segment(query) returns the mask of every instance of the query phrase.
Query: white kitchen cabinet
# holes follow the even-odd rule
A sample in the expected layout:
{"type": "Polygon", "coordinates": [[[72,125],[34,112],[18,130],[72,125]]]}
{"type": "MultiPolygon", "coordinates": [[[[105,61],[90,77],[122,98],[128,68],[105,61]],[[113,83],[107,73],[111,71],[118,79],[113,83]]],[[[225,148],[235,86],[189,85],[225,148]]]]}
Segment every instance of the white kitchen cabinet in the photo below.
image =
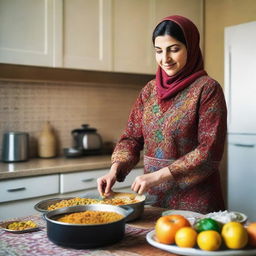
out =
{"type": "MultiPolygon", "coordinates": [[[[97,178],[98,178],[106,174],[109,170],[110,169],[104,169],[102,170],[96,170],[88,171],[76,172],[60,174],[60,193],[63,194],[72,193],[78,191],[80,191],[80,193],[84,193],[88,192],[97,191],[97,178]]],[[[133,182],[136,176],[144,174],[143,173],[143,169],[141,168],[137,168],[133,170],[132,170],[126,178],[124,182],[116,182],[113,188],[113,190],[129,189],[133,182]]]]}
{"type": "Polygon", "coordinates": [[[36,205],[39,201],[49,199],[47,198],[52,198],[58,196],[56,195],[51,195],[46,196],[42,196],[34,198],[27,199],[0,203],[0,221],[9,220],[7,219],[23,217],[39,213],[38,211],[34,209],[34,205],[36,205]]]}
{"type": "Polygon", "coordinates": [[[0,63],[22,64],[26,65],[49,66],[56,66],[60,65],[59,61],[61,52],[61,32],[60,25],[62,13],[60,12],[62,3],[61,0],[0,0],[0,63]]]}
{"type": "Polygon", "coordinates": [[[35,213],[34,206],[37,202],[46,198],[53,197],[59,193],[59,174],[54,174],[52,175],[48,175],[35,177],[21,178],[0,181],[0,221],[6,219],[15,217],[19,217],[29,215],[35,213]]]}
{"type": "MultiPolygon", "coordinates": [[[[110,169],[99,169],[101,170],[96,170],[73,172],[68,173],[47,175],[3,180],[0,181],[0,221],[7,219],[35,214],[37,212],[34,207],[39,201],[51,198],[60,197],[65,197],[86,196],[86,194],[90,195],[90,193],[97,194],[97,178],[107,173],[110,169]]],[[[124,182],[118,182],[117,181],[112,190],[129,192],[132,183],[137,175],[143,175],[143,168],[135,168],[129,173],[124,182]]]]}
{"type": "Polygon", "coordinates": [[[74,68],[94,70],[112,71],[112,47],[111,34],[112,36],[111,27],[111,0],[64,0],[63,3],[63,66],[69,68],[74,68]]]}
{"type": "Polygon", "coordinates": [[[72,192],[77,191],[93,189],[97,189],[97,178],[101,176],[102,176],[108,172],[109,171],[104,169],[102,170],[85,171],[79,172],[75,172],[60,174],[60,193],[63,194],[72,192]]]}
{"type": "Polygon", "coordinates": [[[203,0],[86,0],[11,0],[0,0],[0,63],[24,64],[28,65],[71,68],[93,70],[135,73],[155,74],[156,66],[151,38],[154,27],[163,17],[175,14],[183,15],[191,19],[198,27],[203,39],[203,0]]]}
{"type": "Polygon", "coordinates": [[[110,71],[112,67],[111,64],[111,18],[111,9],[110,0],[11,0],[0,0],[0,63],[22,64],[38,66],[61,67],[110,71]]]}
{"type": "Polygon", "coordinates": [[[201,47],[203,50],[203,38],[204,38],[203,34],[204,10],[204,5],[203,7],[204,1],[202,0],[153,0],[153,7],[155,19],[155,23],[154,26],[163,18],[172,15],[180,15],[189,18],[197,27],[200,33],[201,38],[200,36],[201,47]]]}
{"type": "Polygon", "coordinates": [[[49,175],[36,177],[21,178],[17,179],[6,180],[0,181],[0,203],[3,202],[12,201],[21,199],[37,197],[46,195],[55,194],[59,193],[59,177],[58,173],[53,175],[49,175]]]}
{"type": "Polygon", "coordinates": [[[113,70],[119,72],[148,73],[155,73],[156,68],[152,43],[151,36],[155,21],[153,6],[154,1],[144,0],[136,1],[138,0],[112,0],[113,8],[113,22],[112,20],[113,28],[113,70]]]}
{"type": "Polygon", "coordinates": [[[203,32],[203,5],[202,0],[120,0],[64,0],[63,5],[63,67],[96,70],[133,73],[155,74],[156,70],[156,65],[153,48],[152,39],[152,32],[157,23],[164,17],[174,14],[184,15],[192,20],[198,27],[201,33],[203,32]]]}
{"type": "Polygon", "coordinates": [[[152,35],[153,30],[159,21],[166,16],[175,15],[182,15],[192,20],[197,26],[203,38],[203,0],[156,0],[112,0],[113,17],[112,23],[113,25],[113,71],[151,74],[155,74],[156,70],[156,65],[153,48],[152,35]]]}

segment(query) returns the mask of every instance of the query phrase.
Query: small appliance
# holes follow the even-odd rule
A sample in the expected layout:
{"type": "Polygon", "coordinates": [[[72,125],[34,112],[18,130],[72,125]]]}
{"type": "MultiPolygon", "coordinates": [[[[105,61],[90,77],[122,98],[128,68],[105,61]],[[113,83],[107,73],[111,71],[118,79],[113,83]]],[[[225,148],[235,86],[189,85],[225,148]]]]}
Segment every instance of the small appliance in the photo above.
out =
{"type": "Polygon", "coordinates": [[[29,134],[25,132],[12,131],[4,133],[3,137],[2,156],[2,161],[5,162],[17,162],[24,161],[28,160],[29,144],[29,134]]]}

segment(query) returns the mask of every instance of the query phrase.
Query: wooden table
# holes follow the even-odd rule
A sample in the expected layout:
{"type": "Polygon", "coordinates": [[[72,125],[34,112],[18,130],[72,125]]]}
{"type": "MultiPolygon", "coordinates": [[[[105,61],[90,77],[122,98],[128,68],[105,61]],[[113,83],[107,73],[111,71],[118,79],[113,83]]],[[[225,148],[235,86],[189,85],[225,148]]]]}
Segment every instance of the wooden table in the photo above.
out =
{"type": "Polygon", "coordinates": [[[18,234],[3,231],[2,229],[0,232],[0,256],[9,256],[13,255],[26,256],[31,256],[35,255],[40,256],[52,256],[50,255],[59,256],[57,255],[66,256],[80,256],[84,255],[99,256],[137,256],[141,255],[150,256],[176,256],[176,254],[172,254],[151,246],[146,240],[146,234],[150,231],[154,229],[155,223],[165,209],[146,206],[142,217],[138,220],[130,223],[126,225],[125,236],[122,241],[113,245],[102,248],[87,250],[89,249],[80,250],[65,248],[56,245],[48,240],[46,232],[46,223],[40,214],[29,216],[21,219],[28,220],[33,220],[43,227],[40,231],[28,233],[18,234]]]}

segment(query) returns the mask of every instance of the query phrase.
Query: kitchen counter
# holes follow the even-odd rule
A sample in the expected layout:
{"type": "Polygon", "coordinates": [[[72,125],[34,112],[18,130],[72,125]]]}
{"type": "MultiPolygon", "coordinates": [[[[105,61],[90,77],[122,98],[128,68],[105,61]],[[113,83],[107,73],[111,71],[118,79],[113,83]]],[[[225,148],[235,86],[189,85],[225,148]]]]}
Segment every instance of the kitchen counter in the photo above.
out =
{"type": "Polygon", "coordinates": [[[162,211],[167,209],[146,206],[143,215],[139,220],[128,223],[126,226],[125,236],[121,242],[103,248],[78,250],[60,247],[48,240],[46,232],[46,223],[40,214],[33,215],[21,219],[28,220],[33,220],[39,224],[42,228],[38,231],[29,233],[17,234],[6,232],[0,229],[0,255],[8,256],[13,255],[25,256],[29,255],[31,256],[35,255],[46,256],[57,255],[80,256],[84,255],[111,256],[111,255],[118,256],[137,256],[141,255],[150,256],[174,256],[177,254],[173,254],[163,251],[148,244],[145,237],[148,232],[154,229],[156,220],[161,216],[162,211]]]}
{"type": "MultiPolygon", "coordinates": [[[[99,156],[86,156],[79,158],[66,158],[62,157],[49,159],[43,159],[35,158],[25,162],[10,163],[6,163],[0,162],[0,180],[16,178],[34,176],[50,174],[62,173],[80,171],[99,169],[106,169],[110,168],[111,162],[111,155],[101,155],[99,156]]],[[[141,167],[144,165],[141,160],[136,167],[141,167]]]]}

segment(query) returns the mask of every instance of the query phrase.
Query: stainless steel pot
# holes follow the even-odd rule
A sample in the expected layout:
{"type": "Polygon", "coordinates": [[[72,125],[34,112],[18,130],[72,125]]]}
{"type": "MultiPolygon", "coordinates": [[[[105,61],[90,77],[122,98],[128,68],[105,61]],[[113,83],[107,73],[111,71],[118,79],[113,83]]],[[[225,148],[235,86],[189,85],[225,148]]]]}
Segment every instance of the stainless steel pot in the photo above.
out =
{"type": "Polygon", "coordinates": [[[3,137],[2,156],[2,160],[5,162],[15,162],[24,161],[28,160],[29,142],[29,137],[28,133],[22,132],[16,132],[12,131],[14,132],[8,132],[4,133],[3,137]]]}
{"type": "Polygon", "coordinates": [[[133,212],[133,208],[127,207],[123,208],[123,207],[108,205],[100,204],[95,205],[83,205],[76,206],[57,209],[44,214],[47,224],[47,235],[49,239],[54,243],[61,246],[65,247],[78,248],[92,248],[99,247],[115,243],[119,241],[124,237],[125,229],[125,224],[128,216],[133,212]],[[71,224],[58,221],[56,219],[66,214],[77,212],[88,211],[86,210],[97,211],[102,211],[115,212],[124,215],[123,219],[113,222],[105,224],[71,224]]]}
{"type": "MultiPolygon", "coordinates": [[[[144,207],[146,200],[146,196],[144,195],[142,195],[138,197],[137,196],[138,202],[131,204],[127,204],[123,206],[127,207],[126,206],[130,207],[134,210],[132,214],[131,213],[127,219],[127,222],[129,222],[137,219],[140,218],[144,211],[144,207]]],[[[121,207],[123,207],[122,205],[121,207]]]]}
{"type": "MultiPolygon", "coordinates": [[[[127,204],[123,207],[129,206],[127,207],[131,207],[134,211],[128,216],[126,221],[128,222],[133,221],[139,218],[140,218],[144,211],[144,206],[146,205],[150,205],[154,203],[155,203],[155,198],[149,195],[143,195],[139,196],[139,202],[131,204],[127,204]]],[[[44,213],[50,212],[47,210],[49,206],[57,203],[63,200],[68,200],[73,198],[75,197],[64,197],[62,198],[52,198],[43,200],[38,202],[34,207],[37,211],[44,213]]],[[[87,193],[81,198],[86,198],[99,199],[99,196],[95,193],[87,193]]],[[[121,208],[124,205],[120,205],[121,208]]]]}

